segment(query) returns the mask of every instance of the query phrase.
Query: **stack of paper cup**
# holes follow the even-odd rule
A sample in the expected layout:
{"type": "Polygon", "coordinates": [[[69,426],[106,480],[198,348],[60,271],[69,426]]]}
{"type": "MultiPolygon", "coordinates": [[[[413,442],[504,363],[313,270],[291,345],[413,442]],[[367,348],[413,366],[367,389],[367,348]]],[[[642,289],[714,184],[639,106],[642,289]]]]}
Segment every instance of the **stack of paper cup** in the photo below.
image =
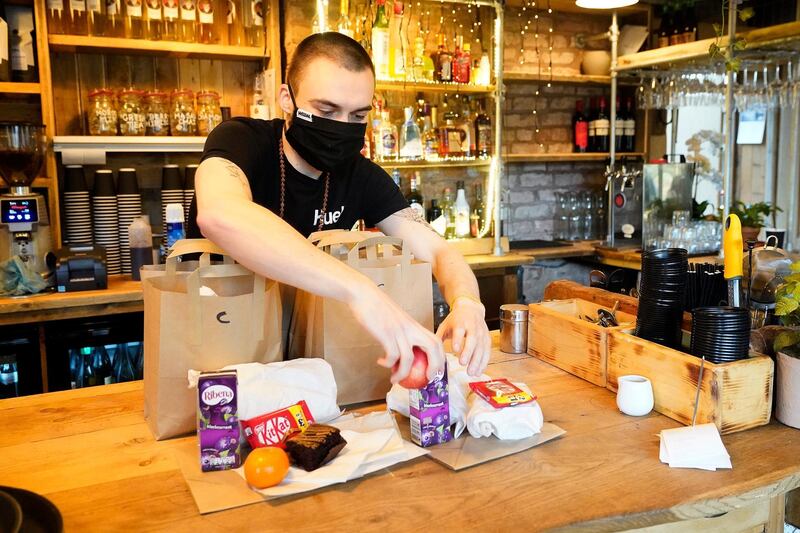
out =
{"type": "Polygon", "coordinates": [[[184,191],[184,200],[183,204],[187,227],[188,228],[189,215],[191,204],[195,195],[195,177],[198,166],[199,165],[193,164],[186,166],[185,170],[184,191]]]}
{"type": "Polygon", "coordinates": [[[179,169],[178,165],[170,164],[164,166],[162,170],[161,205],[163,242],[164,248],[166,251],[167,229],[167,225],[166,208],[168,204],[183,204],[184,200],[184,181],[179,169]]]}
{"type": "Polygon", "coordinates": [[[81,244],[87,244],[92,242],[92,216],[90,204],[90,194],[86,183],[83,166],[78,165],[70,165],[65,168],[64,189],[64,222],[66,238],[70,245],[81,244]]]}
{"type": "Polygon", "coordinates": [[[107,269],[108,274],[121,274],[122,270],[119,241],[117,196],[116,196],[112,170],[106,169],[100,169],[95,172],[92,200],[92,211],[94,222],[93,234],[95,243],[104,247],[106,251],[107,269]]]}
{"type": "Polygon", "coordinates": [[[118,222],[117,226],[119,239],[120,254],[123,274],[131,274],[131,260],[129,250],[129,240],[128,229],[135,218],[141,216],[141,196],[139,190],[136,170],[133,168],[121,168],[118,174],[117,194],[118,216],[118,222]]]}

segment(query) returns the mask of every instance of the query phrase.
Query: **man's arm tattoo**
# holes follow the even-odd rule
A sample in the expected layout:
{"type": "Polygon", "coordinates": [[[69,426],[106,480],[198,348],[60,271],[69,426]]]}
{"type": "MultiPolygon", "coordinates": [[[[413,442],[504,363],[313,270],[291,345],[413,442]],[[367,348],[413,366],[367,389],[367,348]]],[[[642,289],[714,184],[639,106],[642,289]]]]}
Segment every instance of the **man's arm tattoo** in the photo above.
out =
{"type": "Polygon", "coordinates": [[[393,214],[402,218],[419,224],[438,235],[438,233],[424,218],[419,212],[412,208],[408,207],[401,210],[393,214]]]}

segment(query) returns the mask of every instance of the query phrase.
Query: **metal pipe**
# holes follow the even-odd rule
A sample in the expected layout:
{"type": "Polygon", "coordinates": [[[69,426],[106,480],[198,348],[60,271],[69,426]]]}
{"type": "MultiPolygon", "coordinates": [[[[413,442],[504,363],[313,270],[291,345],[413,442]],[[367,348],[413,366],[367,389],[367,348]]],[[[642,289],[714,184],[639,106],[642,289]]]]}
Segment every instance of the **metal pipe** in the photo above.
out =
{"type": "Polygon", "coordinates": [[[785,245],[787,250],[792,252],[797,250],[796,242],[798,234],[798,196],[800,193],[800,103],[795,101],[792,111],[792,150],[793,154],[790,174],[789,199],[789,203],[787,207],[787,213],[786,226],[787,232],[785,245]]]}
{"type": "Polygon", "coordinates": [[[502,145],[503,115],[503,52],[504,40],[503,35],[504,27],[503,22],[504,10],[502,1],[495,3],[494,52],[495,96],[495,131],[493,164],[490,168],[490,180],[494,180],[494,218],[494,246],[493,255],[498,256],[504,255],[501,237],[501,215],[500,211],[501,197],[501,179],[503,175],[503,165],[500,150],[502,145]]]}
{"type": "MultiPolygon", "coordinates": [[[[726,78],[725,101],[725,160],[723,182],[724,201],[722,206],[723,212],[722,220],[725,221],[729,215],[733,197],[733,179],[735,160],[734,154],[735,142],[733,135],[735,127],[735,115],[733,97],[734,75],[733,71],[727,69],[726,78]]],[[[737,2],[730,1],[728,12],[728,59],[733,59],[736,28],[736,12],[737,2]]]]}
{"type": "MultiPolygon", "coordinates": [[[[611,78],[610,127],[609,153],[610,165],[610,170],[613,171],[615,166],[616,149],[615,145],[616,137],[616,112],[617,76],[618,42],[619,34],[618,27],[617,14],[615,10],[612,15],[612,20],[609,32],[609,37],[611,45],[611,61],[610,74],[611,78]]],[[[609,247],[614,247],[615,243],[614,203],[615,187],[613,178],[608,188],[607,200],[607,243],[609,247]]]]}
{"type": "Polygon", "coordinates": [[[766,135],[766,152],[764,201],[777,205],[776,186],[778,162],[778,132],[779,114],[777,109],[769,109],[766,118],[767,122],[766,135]]]}

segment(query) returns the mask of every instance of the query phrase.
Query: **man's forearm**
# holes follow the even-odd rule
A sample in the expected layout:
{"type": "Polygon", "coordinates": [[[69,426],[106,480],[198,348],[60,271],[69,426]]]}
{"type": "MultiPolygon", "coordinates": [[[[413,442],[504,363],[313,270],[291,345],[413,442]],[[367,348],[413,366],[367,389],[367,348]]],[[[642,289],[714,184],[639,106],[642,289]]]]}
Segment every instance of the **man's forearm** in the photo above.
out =
{"type": "Polygon", "coordinates": [[[475,276],[459,252],[449,246],[441,248],[436,254],[433,264],[433,273],[446,302],[451,306],[458,297],[465,296],[480,303],[479,290],[475,276]]]}

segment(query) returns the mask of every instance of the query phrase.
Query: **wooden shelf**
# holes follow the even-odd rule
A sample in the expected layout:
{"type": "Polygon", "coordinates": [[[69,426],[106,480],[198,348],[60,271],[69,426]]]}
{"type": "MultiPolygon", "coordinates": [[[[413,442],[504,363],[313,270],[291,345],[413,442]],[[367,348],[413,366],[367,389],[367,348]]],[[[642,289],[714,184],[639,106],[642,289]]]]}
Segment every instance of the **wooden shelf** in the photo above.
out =
{"type": "Polygon", "coordinates": [[[257,47],[246,47],[166,41],[158,41],[140,40],[106,37],[93,37],[70,35],[50,35],[48,40],[51,51],[70,52],[99,52],[103,53],[114,52],[133,54],[158,55],[177,57],[234,59],[247,60],[259,60],[265,57],[264,49],[257,47]]]}
{"type": "Polygon", "coordinates": [[[401,169],[418,168],[442,168],[465,167],[488,167],[491,163],[491,159],[472,159],[468,160],[450,160],[433,162],[423,161],[408,161],[386,162],[375,162],[385,169],[392,169],[397,168],[401,169]]]}
{"type": "MultiPolygon", "coordinates": [[[[703,58],[709,59],[708,52],[709,46],[717,40],[713,38],[698,41],[670,46],[618,57],[617,72],[621,71],[665,65],[703,58]]],[[[736,34],[745,39],[747,43],[746,51],[749,52],[761,48],[785,44],[794,41],[800,41],[800,21],[797,21],[753,30],[736,34]]],[[[720,49],[728,46],[728,37],[724,36],[719,39],[720,49]]]]}
{"type": "MultiPolygon", "coordinates": [[[[611,76],[604,76],[576,74],[572,75],[553,75],[551,80],[555,83],[568,84],[588,84],[609,85],[611,81],[611,76]]],[[[513,82],[547,82],[551,79],[549,75],[521,72],[516,72],[511,71],[503,73],[503,77],[504,81],[513,82]]]]}
{"type": "MultiPolygon", "coordinates": [[[[576,162],[603,161],[609,158],[609,153],[543,153],[539,154],[508,154],[503,156],[504,162],[509,163],[542,162],[576,162]]],[[[617,153],[616,158],[627,157],[644,157],[644,153],[617,153]]]]}
{"type": "Polygon", "coordinates": [[[93,150],[102,149],[108,152],[202,152],[206,137],[200,136],[175,137],[139,136],[55,136],[53,139],[54,151],[59,152],[74,149],[93,150]]]}
{"type": "Polygon", "coordinates": [[[3,82],[0,82],[0,93],[11,94],[39,94],[41,90],[40,83],[3,82]]]}
{"type": "Polygon", "coordinates": [[[405,91],[436,92],[449,93],[462,93],[491,94],[495,90],[494,86],[479,86],[466,84],[433,82],[422,82],[394,80],[378,80],[376,83],[376,90],[381,91],[392,91],[390,90],[405,91]]]}

